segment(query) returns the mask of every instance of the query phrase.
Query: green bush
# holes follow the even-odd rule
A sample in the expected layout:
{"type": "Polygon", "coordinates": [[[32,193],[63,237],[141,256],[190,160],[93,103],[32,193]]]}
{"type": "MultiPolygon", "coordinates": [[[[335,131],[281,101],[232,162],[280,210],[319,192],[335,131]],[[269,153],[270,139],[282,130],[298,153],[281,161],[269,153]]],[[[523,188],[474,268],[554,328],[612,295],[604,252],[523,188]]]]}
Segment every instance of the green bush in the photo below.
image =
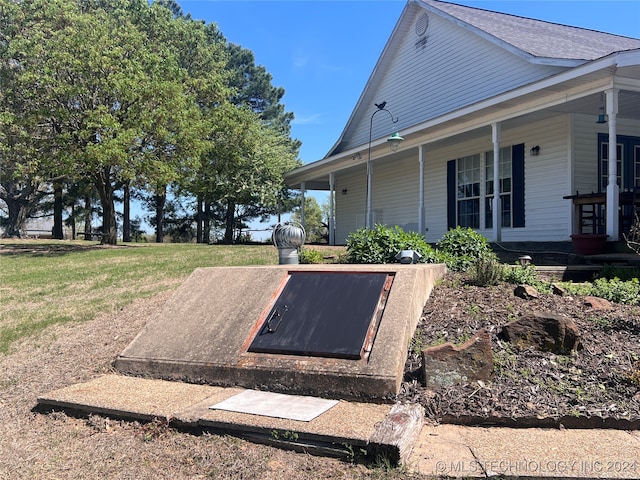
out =
{"type": "Polygon", "coordinates": [[[632,305],[640,305],[640,282],[637,278],[627,281],[623,281],[618,278],[607,279],[605,278],[600,278],[591,283],[587,282],[583,283],[562,282],[560,285],[569,293],[573,295],[580,295],[584,296],[589,295],[600,297],[616,303],[632,305]]]}
{"type": "Polygon", "coordinates": [[[609,280],[604,278],[599,278],[594,281],[591,295],[606,299],[613,302],[631,305],[640,305],[640,281],[636,278],[629,281],[622,281],[618,278],[614,278],[609,280]]]}
{"type": "Polygon", "coordinates": [[[486,238],[472,229],[459,227],[449,230],[436,244],[436,248],[448,258],[447,266],[454,271],[466,271],[481,257],[487,255],[493,255],[492,251],[486,238]]]}
{"type": "Polygon", "coordinates": [[[346,243],[349,263],[377,264],[398,262],[394,257],[402,250],[414,250],[423,256],[419,261],[423,263],[435,263],[437,259],[436,251],[425,241],[423,236],[415,232],[404,232],[398,225],[392,228],[377,224],[373,229],[363,228],[349,234],[346,243]]]}
{"type": "Polygon", "coordinates": [[[318,264],[323,263],[324,258],[322,252],[317,250],[313,249],[302,248],[299,253],[299,263],[304,264],[318,264]]]}
{"type": "Polygon", "coordinates": [[[541,293],[550,293],[552,290],[552,285],[550,282],[538,280],[538,274],[534,265],[516,265],[504,268],[502,280],[508,283],[517,284],[523,284],[532,286],[541,293]]]}
{"type": "Polygon", "coordinates": [[[504,269],[503,280],[508,283],[532,285],[538,283],[537,272],[534,265],[527,265],[523,266],[519,265],[515,265],[504,269]]]}

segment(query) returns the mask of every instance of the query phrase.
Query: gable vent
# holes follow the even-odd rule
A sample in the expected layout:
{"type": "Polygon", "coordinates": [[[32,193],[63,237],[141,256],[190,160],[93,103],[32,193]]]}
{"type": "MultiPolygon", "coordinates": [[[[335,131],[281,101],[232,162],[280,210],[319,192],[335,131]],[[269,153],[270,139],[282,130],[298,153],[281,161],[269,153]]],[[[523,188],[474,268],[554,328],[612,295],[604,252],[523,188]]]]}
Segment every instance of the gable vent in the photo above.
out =
{"type": "Polygon", "coordinates": [[[421,36],[425,34],[427,30],[429,22],[429,18],[427,14],[423,13],[417,20],[415,26],[415,32],[417,36],[421,36]]]}

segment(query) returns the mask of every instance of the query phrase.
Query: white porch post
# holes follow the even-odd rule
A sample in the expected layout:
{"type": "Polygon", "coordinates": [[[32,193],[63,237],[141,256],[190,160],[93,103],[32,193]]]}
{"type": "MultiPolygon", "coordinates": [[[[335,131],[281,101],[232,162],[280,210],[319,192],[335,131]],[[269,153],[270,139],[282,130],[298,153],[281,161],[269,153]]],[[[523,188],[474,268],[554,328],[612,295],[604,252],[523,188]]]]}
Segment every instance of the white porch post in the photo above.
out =
{"type": "Polygon", "coordinates": [[[418,231],[423,235],[425,235],[425,228],[424,221],[425,217],[424,194],[424,167],[425,145],[420,145],[418,151],[419,149],[419,198],[418,221],[418,231]]]}
{"type": "Polygon", "coordinates": [[[329,238],[329,245],[335,245],[334,209],[335,197],[335,175],[333,171],[329,175],[329,216],[328,220],[329,238]]]}
{"type": "Polygon", "coordinates": [[[617,128],[616,123],[618,108],[618,89],[610,89],[605,92],[606,96],[606,109],[608,117],[608,133],[609,137],[608,160],[608,181],[606,193],[606,232],[608,241],[619,241],[619,218],[618,214],[619,204],[619,187],[617,184],[617,128]]]}
{"type": "Polygon", "coordinates": [[[495,242],[501,242],[501,213],[500,190],[500,172],[499,168],[500,162],[500,145],[501,123],[492,123],[492,130],[493,154],[493,209],[492,214],[493,232],[493,236],[492,240],[495,242]]]}
{"type": "Polygon", "coordinates": [[[302,226],[306,228],[305,225],[305,199],[306,185],[304,181],[302,181],[300,185],[301,195],[300,217],[302,226]]]}
{"type": "Polygon", "coordinates": [[[372,178],[373,172],[372,163],[369,157],[367,164],[367,180],[366,203],[366,211],[365,228],[373,228],[373,223],[372,200],[372,178]]]}

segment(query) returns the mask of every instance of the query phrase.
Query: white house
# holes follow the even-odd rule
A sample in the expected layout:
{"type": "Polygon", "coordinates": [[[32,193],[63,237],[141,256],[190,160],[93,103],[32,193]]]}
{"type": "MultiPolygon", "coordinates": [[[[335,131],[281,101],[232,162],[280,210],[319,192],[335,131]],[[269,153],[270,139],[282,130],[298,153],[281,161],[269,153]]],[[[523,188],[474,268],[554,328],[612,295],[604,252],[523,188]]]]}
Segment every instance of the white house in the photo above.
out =
{"type": "Polygon", "coordinates": [[[619,240],[629,221],[633,205],[639,202],[640,170],[640,40],[433,0],[408,1],[338,141],[324,158],[287,173],[285,182],[294,189],[331,191],[330,243],[343,244],[351,231],[379,223],[424,233],[428,242],[436,242],[450,227],[470,226],[494,242],[568,242],[574,233],[607,233],[609,242],[619,240]],[[404,139],[395,153],[389,150],[387,139],[396,131],[404,139]],[[607,162],[616,155],[618,162],[607,162]]]}

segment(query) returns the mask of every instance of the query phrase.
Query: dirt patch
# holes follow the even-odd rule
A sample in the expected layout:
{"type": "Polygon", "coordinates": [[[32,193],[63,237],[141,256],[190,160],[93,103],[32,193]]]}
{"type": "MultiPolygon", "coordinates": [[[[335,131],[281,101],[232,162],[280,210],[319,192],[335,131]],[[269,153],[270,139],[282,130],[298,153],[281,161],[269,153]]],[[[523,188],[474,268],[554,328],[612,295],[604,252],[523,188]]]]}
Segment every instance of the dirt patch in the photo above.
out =
{"type": "Polygon", "coordinates": [[[514,285],[504,284],[493,287],[472,286],[462,274],[448,274],[445,280],[435,289],[426,305],[409,353],[401,400],[422,403],[429,418],[437,422],[475,423],[517,426],[563,426],[587,427],[640,428],[640,307],[614,304],[607,310],[596,310],[586,305],[583,297],[548,294],[527,300],[513,296],[514,285]],[[494,360],[494,375],[491,381],[444,387],[437,391],[424,389],[421,374],[421,349],[444,342],[461,343],[483,328],[490,333],[494,360]],[[526,313],[535,311],[546,311],[570,317],[577,324],[583,348],[573,355],[558,355],[529,348],[522,348],[499,339],[498,334],[502,326],[526,313]]]}

